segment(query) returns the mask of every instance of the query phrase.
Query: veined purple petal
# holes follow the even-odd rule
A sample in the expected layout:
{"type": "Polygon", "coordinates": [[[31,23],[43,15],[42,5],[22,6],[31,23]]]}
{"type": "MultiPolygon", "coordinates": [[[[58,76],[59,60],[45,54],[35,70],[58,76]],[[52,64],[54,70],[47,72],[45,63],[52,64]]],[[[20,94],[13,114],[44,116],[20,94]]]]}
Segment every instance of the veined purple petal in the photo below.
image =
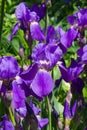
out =
{"type": "Polygon", "coordinates": [[[25,20],[23,21],[28,21],[30,17],[29,14],[30,16],[30,10],[29,10],[24,2],[23,2],[19,4],[16,9],[15,14],[17,19],[22,21],[25,20]]]}
{"type": "Polygon", "coordinates": [[[34,22],[36,21],[32,22],[31,22],[30,26],[30,30],[32,38],[35,40],[40,41],[40,42],[45,40],[45,36],[44,36],[39,24],[37,23],[39,22],[34,22]]]}
{"type": "Polygon", "coordinates": [[[19,23],[17,22],[14,26],[14,27],[11,34],[8,38],[9,41],[11,41],[13,37],[17,32],[19,28],[19,23]]]}
{"type": "Polygon", "coordinates": [[[0,57],[0,78],[5,79],[14,78],[17,74],[19,70],[18,64],[15,58],[11,56],[2,56],[4,57],[0,57]]]}
{"type": "Polygon", "coordinates": [[[24,90],[22,90],[20,86],[15,82],[17,81],[13,81],[12,84],[13,88],[12,92],[13,90],[13,104],[16,110],[17,109],[23,107],[25,107],[25,99],[26,99],[25,95],[24,90]]]}
{"type": "Polygon", "coordinates": [[[63,34],[60,40],[61,42],[65,47],[66,48],[68,48],[72,45],[73,39],[74,41],[77,35],[78,31],[72,28],[70,28],[67,32],[63,34]]]}
{"type": "Polygon", "coordinates": [[[54,83],[50,74],[48,74],[50,73],[44,70],[39,70],[36,75],[31,85],[31,87],[34,93],[40,97],[42,97],[46,96],[52,91],[54,87],[54,83]]]}
{"type": "Polygon", "coordinates": [[[38,121],[39,128],[43,128],[44,126],[48,124],[49,121],[48,118],[42,118],[39,116],[37,117],[38,121]]]}

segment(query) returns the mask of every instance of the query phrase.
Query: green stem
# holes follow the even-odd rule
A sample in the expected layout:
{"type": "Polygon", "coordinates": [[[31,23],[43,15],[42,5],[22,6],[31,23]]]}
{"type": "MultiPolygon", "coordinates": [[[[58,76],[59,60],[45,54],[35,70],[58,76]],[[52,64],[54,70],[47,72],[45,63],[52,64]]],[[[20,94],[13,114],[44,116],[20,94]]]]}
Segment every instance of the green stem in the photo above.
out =
{"type": "Polygon", "coordinates": [[[8,109],[11,120],[14,126],[16,125],[15,119],[11,109],[10,106],[8,109]]]}
{"type": "Polygon", "coordinates": [[[1,7],[1,8],[0,21],[0,42],[1,42],[2,30],[3,24],[4,12],[5,0],[2,0],[1,7]]]}
{"type": "Polygon", "coordinates": [[[47,101],[48,107],[48,111],[49,123],[49,127],[48,125],[49,129],[50,130],[52,130],[51,126],[52,127],[51,121],[52,123],[51,116],[51,104],[50,103],[48,95],[47,97],[47,101]]]}

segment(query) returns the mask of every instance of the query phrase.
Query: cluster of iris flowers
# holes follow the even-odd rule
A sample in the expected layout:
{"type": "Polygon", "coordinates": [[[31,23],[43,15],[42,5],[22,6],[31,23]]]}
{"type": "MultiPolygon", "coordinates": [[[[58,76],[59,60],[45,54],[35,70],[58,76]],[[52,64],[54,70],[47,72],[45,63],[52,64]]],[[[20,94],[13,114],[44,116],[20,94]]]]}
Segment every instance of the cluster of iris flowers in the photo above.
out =
{"type": "MultiPolygon", "coordinates": [[[[85,73],[85,70],[87,62],[87,54],[86,50],[87,48],[85,35],[85,31],[87,27],[87,9],[81,9],[77,12],[67,18],[71,26],[66,32],[59,26],[56,29],[52,26],[48,26],[46,30],[41,29],[40,24],[40,20],[43,19],[46,14],[46,10],[47,8],[45,3],[43,3],[39,6],[35,5],[29,9],[26,3],[22,2],[16,7],[15,14],[18,22],[15,25],[10,36],[7,39],[11,41],[20,28],[24,33],[24,37],[30,47],[31,45],[32,47],[33,41],[37,41],[39,43],[34,46],[30,55],[30,59],[33,62],[25,69],[19,65],[16,59],[12,56],[6,56],[0,57],[0,98],[4,104],[5,110],[5,115],[2,116],[2,120],[0,123],[0,130],[24,130],[28,129],[33,130],[40,130],[46,125],[50,124],[50,120],[47,117],[43,118],[41,116],[41,109],[37,107],[35,103],[33,103],[33,98],[35,98],[41,102],[47,97],[49,98],[55,88],[59,86],[60,82],[63,80],[71,85],[66,96],[64,104],[63,116],[65,121],[64,125],[62,127],[58,126],[60,129],[69,130],[70,128],[70,123],[76,114],[78,110],[83,104],[84,100],[82,95],[82,91],[84,87],[84,82],[83,77],[79,76],[81,73],[85,73]],[[74,41],[77,41],[79,47],[77,51],[77,59],[72,58],[71,61],[70,66],[67,66],[64,60],[64,55],[67,54],[68,49],[74,44],[74,41]],[[59,80],[54,81],[52,73],[55,66],[57,66],[61,74],[59,80]],[[77,96],[74,101],[72,105],[71,102],[73,98],[75,93],[77,96]]],[[[51,110],[53,111],[55,117],[58,119],[60,115],[50,103],[51,110]]],[[[86,129],[86,126],[83,127],[86,129]]]]}

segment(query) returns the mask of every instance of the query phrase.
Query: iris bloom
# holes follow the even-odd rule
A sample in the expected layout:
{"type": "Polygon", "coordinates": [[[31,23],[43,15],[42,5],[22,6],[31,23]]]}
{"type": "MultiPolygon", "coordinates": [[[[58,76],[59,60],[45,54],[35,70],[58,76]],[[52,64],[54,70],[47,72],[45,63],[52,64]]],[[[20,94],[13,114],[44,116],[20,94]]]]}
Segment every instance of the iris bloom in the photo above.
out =
{"type": "Polygon", "coordinates": [[[46,8],[45,4],[42,4],[40,8],[38,6],[37,8],[39,8],[43,14],[42,14],[43,16],[40,16],[38,12],[37,12],[36,5],[35,8],[33,6],[31,10],[29,9],[28,8],[26,4],[26,3],[23,2],[19,4],[16,9],[15,12],[16,17],[18,21],[15,25],[12,31],[12,33],[9,37],[9,38],[7,39],[12,40],[13,36],[16,34],[19,29],[22,29],[24,32],[26,40],[32,39],[40,41],[43,41],[45,38],[41,29],[38,22],[39,22],[40,19],[45,15],[45,8],[46,8]]]}
{"type": "Polygon", "coordinates": [[[81,9],[77,12],[74,14],[70,16],[68,16],[68,22],[72,25],[76,24],[78,26],[86,27],[87,25],[87,9],[85,8],[86,9],[81,9]]]}

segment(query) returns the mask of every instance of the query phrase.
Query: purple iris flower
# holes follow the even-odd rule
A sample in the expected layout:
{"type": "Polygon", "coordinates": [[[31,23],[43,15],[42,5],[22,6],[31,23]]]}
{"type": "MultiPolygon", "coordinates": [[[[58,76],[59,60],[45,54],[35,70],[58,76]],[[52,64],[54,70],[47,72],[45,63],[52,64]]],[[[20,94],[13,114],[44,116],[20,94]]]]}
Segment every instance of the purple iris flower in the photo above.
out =
{"type": "Polygon", "coordinates": [[[77,26],[84,26],[84,28],[87,24],[87,9],[85,8],[86,9],[81,9],[73,15],[69,16],[68,15],[68,19],[67,17],[69,23],[72,25],[77,24],[77,26]]]}
{"type": "Polygon", "coordinates": [[[58,61],[62,58],[63,52],[62,48],[60,47],[58,41],[58,37],[56,36],[56,32],[54,28],[51,26],[49,26],[47,30],[46,40],[46,44],[42,43],[40,43],[34,47],[33,52],[32,50],[32,55],[31,55],[33,60],[37,63],[45,68],[51,69],[52,68],[56,65],[58,61]]]}
{"type": "Polygon", "coordinates": [[[20,71],[18,64],[15,58],[11,56],[2,56],[4,57],[0,57],[0,77],[1,81],[0,86],[1,84],[0,89],[0,94],[2,94],[3,98],[3,100],[5,100],[7,107],[9,104],[9,106],[13,103],[14,110],[15,109],[23,108],[25,105],[25,99],[26,99],[24,91],[20,85],[23,82],[19,75],[19,71],[20,71]]]}
{"type": "Polygon", "coordinates": [[[66,99],[64,106],[64,113],[63,113],[65,118],[69,118],[69,119],[73,118],[76,112],[77,102],[76,100],[73,105],[73,106],[70,107],[70,106],[67,100],[66,99]]]}
{"type": "Polygon", "coordinates": [[[72,60],[71,64],[67,69],[65,65],[61,64],[59,66],[60,71],[63,79],[67,82],[69,82],[77,78],[79,74],[83,71],[83,68],[84,66],[80,64],[73,59],[72,60]]]}
{"type": "Polygon", "coordinates": [[[52,91],[54,87],[54,83],[50,74],[47,70],[41,69],[40,70],[40,66],[37,64],[32,64],[32,66],[30,66],[27,70],[22,72],[20,75],[20,76],[22,79],[23,83],[27,84],[23,86],[23,85],[22,83],[22,88],[25,92],[26,96],[32,95],[40,99],[41,99],[45,96],[46,96],[52,91]]]}
{"type": "Polygon", "coordinates": [[[22,29],[24,31],[25,37],[26,39],[26,35],[28,35],[28,39],[27,40],[31,38],[32,39],[36,40],[41,41],[45,40],[44,34],[43,33],[38,22],[39,22],[40,19],[37,13],[38,12],[32,11],[30,11],[27,6],[26,3],[23,2],[21,3],[17,6],[15,13],[16,17],[17,18],[19,22],[16,23],[12,31],[12,33],[9,37],[9,38],[7,39],[12,40],[13,36],[16,34],[19,29],[22,29]]]}

